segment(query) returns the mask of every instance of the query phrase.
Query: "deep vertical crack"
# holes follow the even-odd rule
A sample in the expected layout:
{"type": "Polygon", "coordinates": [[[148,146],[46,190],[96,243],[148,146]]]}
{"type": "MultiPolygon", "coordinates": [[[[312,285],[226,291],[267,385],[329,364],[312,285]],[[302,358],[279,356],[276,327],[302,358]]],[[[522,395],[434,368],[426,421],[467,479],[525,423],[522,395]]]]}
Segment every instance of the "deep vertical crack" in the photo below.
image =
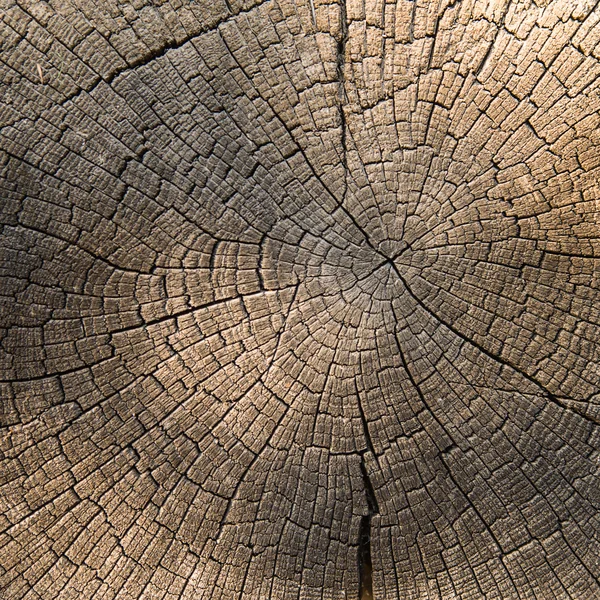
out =
{"type": "Polygon", "coordinates": [[[341,134],[341,148],[342,152],[341,159],[345,172],[344,177],[344,197],[347,189],[348,166],[347,161],[347,144],[346,133],[347,125],[344,110],[344,106],[347,101],[347,97],[345,87],[345,65],[346,61],[345,57],[348,38],[348,32],[347,13],[345,0],[340,0],[340,21],[341,27],[340,36],[337,43],[337,69],[338,89],[339,111],[341,134]]]}
{"type": "Polygon", "coordinates": [[[373,515],[379,513],[379,508],[375,494],[373,485],[367,470],[365,460],[365,456],[367,452],[376,458],[366,418],[360,399],[358,405],[364,432],[367,451],[361,454],[361,459],[360,468],[365,490],[368,512],[361,519],[359,534],[358,561],[359,577],[359,600],[374,600],[372,574],[371,541],[371,522],[373,515]]]}
{"type": "Polygon", "coordinates": [[[362,517],[359,532],[358,562],[359,568],[359,600],[374,600],[372,573],[371,542],[371,524],[372,516],[378,513],[379,509],[370,477],[367,472],[363,455],[360,466],[364,484],[368,508],[368,514],[362,517]]]}

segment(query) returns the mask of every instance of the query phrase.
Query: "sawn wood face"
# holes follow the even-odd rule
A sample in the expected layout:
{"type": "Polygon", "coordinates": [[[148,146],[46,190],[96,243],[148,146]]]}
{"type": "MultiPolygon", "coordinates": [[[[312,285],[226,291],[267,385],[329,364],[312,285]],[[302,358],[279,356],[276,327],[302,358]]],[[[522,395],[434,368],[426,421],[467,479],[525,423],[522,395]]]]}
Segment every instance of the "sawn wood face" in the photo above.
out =
{"type": "Polygon", "coordinates": [[[0,597],[9,599],[294,600],[592,599],[600,597],[600,278],[600,7],[584,0],[524,1],[327,0],[213,1],[5,0],[0,9],[0,597]]]}

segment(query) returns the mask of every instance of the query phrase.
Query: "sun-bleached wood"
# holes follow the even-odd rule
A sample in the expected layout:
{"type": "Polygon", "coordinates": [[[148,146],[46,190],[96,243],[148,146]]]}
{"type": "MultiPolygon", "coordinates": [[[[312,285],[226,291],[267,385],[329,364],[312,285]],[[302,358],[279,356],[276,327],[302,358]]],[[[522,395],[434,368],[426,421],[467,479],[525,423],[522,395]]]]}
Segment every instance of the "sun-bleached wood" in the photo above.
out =
{"type": "Polygon", "coordinates": [[[2,0],[0,15],[0,596],[11,600],[96,599],[207,600],[315,599],[582,599],[600,598],[600,205],[600,7],[586,0],[337,0],[47,0],[2,0]]]}

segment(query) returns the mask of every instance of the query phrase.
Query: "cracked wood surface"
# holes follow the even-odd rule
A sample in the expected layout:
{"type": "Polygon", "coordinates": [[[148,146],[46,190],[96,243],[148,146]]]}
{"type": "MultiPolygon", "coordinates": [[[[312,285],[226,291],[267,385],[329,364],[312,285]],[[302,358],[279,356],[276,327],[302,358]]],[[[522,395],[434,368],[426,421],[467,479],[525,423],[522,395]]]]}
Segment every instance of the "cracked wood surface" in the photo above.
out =
{"type": "Polygon", "coordinates": [[[0,9],[0,597],[11,599],[295,599],[590,599],[600,597],[600,234],[600,6],[587,0],[364,0],[140,0],[120,3],[115,0],[2,0],[0,9]]]}

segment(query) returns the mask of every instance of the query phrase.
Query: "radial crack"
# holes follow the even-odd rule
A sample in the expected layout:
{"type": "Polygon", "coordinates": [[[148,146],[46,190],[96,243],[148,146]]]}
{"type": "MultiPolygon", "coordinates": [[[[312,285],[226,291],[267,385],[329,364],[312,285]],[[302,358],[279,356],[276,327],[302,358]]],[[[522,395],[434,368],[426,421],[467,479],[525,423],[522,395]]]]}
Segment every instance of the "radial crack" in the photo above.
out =
{"type": "Polygon", "coordinates": [[[346,129],[347,127],[344,110],[344,106],[347,101],[345,86],[346,47],[348,39],[348,32],[347,13],[345,0],[342,0],[340,4],[340,16],[341,30],[340,37],[337,43],[337,69],[338,89],[339,113],[341,132],[341,144],[342,154],[341,159],[345,172],[345,188],[344,195],[347,188],[348,165],[347,164],[346,129]]]}
{"type": "Polygon", "coordinates": [[[374,600],[372,573],[371,542],[371,524],[372,516],[379,513],[379,509],[371,480],[367,472],[363,455],[360,466],[367,500],[368,512],[361,520],[359,534],[358,562],[359,568],[359,596],[360,600],[374,600]]]}
{"type": "Polygon", "coordinates": [[[358,558],[359,580],[359,596],[360,600],[373,600],[374,596],[373,592],[371,546],[371,524],[372,516],[379,513],[379,508],[372,482],[367,470],[365,459],[367,452],[377,460],[362,403],[359,400],[358,405],[366,443],[367,447],[367,451],[362,453],[360,466],[365,492],[367,504],[367,514],[362,517],[360,526],[359,537],[358,558]]]}

